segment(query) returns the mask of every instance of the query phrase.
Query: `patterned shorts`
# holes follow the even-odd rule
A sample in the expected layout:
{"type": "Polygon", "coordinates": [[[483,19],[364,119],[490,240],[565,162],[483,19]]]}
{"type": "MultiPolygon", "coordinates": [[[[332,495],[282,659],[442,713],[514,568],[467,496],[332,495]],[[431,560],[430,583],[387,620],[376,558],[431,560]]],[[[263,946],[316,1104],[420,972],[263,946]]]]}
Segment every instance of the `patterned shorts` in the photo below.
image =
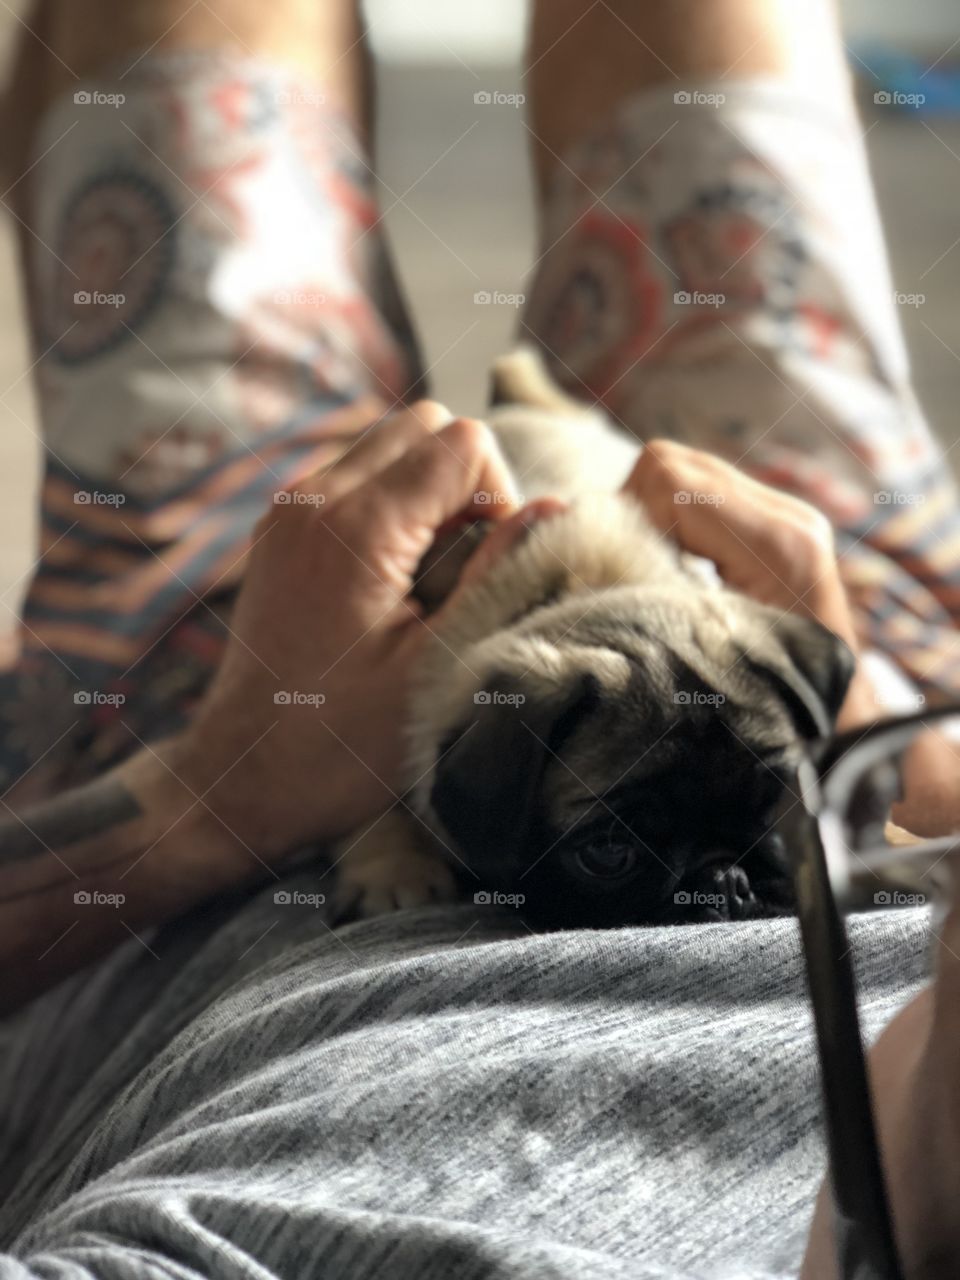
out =
{"type": "MultiPolygon", "coordinates": [[[[425,391],[417,349],[380,232],[372,176],[361,142],[316,89],[276,67],[223,55],[150,55],[123,77],[87,85],[49,111],[36,142],[28,277],[45,450],[40,557],[23,608],[15,660],[0,680],[0,785],[8,787],[29,771],[31,793],[82,780],[184,721],[218,662],[253,523],[281,486],[328,460],[371,421],[425,391]]],[[[914,400],[859,130],[774,83],[725,81],[721,92],[651,93],[626,103],[602,134],[586,139],[567,156],[542,211],[543,244],[519,337],[539,343],[559,380],[641,437],[671,436],[712,450],[818,505],[832,516],[864,640],[928,693],[960,695],[960,522],[954,487],[914,400]]]]}

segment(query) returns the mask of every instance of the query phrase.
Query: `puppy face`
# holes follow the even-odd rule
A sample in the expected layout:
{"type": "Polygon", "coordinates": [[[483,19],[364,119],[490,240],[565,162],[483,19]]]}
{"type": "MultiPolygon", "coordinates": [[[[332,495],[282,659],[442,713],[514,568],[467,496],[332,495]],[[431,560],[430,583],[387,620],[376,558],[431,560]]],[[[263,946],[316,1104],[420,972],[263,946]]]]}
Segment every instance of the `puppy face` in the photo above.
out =
{"type": "Polygon", "coordinates": [[[467,880],[476,887],[524,894],[526,914],[542,925],[607,925],[676,918],[674,895],[710,888],[753,904],[744,914],[765,914],[789,905],[788,870],[768,826],[786,771],[803,740],[827,732],[842,700],[853,662],[844,645],[818,625],[778,613],[694,578],[628,501],[607,497],[576,504],[570,512],[546,523],[453,606],[431,651],[415,702],[414,763],[421,778],[413,793],[421,815],[468,869],[467,880]]]}

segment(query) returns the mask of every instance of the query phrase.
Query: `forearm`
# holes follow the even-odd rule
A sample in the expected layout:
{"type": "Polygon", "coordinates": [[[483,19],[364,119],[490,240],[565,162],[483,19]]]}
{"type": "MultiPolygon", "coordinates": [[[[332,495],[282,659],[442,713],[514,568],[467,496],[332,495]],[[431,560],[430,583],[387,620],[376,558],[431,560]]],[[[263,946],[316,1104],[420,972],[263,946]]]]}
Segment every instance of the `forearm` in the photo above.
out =
{"type": "MultiPolygon", "coordinates": [[[[211,814],[197,788],[185,781],[178,766],[178,743],[172,742],[144,751],[101,779],[16,816],[7,808],[0,826],[0,1013],[11,1010],[124,941],[174,917],[237,880],[238,842],[211,814]]],[[[252,856],[248,859],[251,873],[260,869],[252,856]]]]}

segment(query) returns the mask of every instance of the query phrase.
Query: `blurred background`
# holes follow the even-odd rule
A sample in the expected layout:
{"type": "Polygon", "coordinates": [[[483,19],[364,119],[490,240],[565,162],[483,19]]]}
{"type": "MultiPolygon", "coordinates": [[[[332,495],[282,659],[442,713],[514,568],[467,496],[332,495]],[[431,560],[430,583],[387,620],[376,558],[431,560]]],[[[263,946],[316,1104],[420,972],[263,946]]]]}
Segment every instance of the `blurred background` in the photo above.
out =
{"type": "MultiPolygon", "coordinates": [[[[488,361],[508,345],[517,314],[511,305],[476,305],[477,292],[520,293],[533,248],[531,194],[525,165],[526,137],[521,110],[504,104],[476,110],[475,92],[518,93],[525,7],[521,0],[485,0],[482,5],[451,4],[449,0],[369,0],[367,8],[372,39],[381,63],[379,148],[384,210],[408,294],[418,321],[437,396],[461,412],[483,409],[488,361]]],[[[960,440],[956,406],[960,398],[960,60],[960,11],[955,0],[843,0],[846,40],[861,89],[863,119],[899,294],[914,299],[900,307],[921,400],[940,436],[950,445],[960,440]],[[873,97],[893,90],[927,97],[925,107],[898,109],[873,97]]],[[[0,220],[0,405],[0,596],[14,606],[32,560],[32,515],[39,449],[10,220],[0,220]]],[[[0,0],[0,57],[6,61],[26,0],[0,0]]]]}

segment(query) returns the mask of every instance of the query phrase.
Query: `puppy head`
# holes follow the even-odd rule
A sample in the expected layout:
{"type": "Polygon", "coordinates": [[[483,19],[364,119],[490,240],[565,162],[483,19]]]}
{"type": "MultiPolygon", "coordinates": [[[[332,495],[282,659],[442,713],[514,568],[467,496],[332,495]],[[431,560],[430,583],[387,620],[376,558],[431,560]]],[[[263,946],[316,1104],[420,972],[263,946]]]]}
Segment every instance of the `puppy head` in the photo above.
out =
{"type": "Polygon", "coordinates": [[[634,510],[608,498],[551,520],[453,607],[432,650],[416,705],[414,733],[419,780],[413,795],[422,815],[482,887],[524,894],[526,914],[547,925],[612,924],[669,918],[675,892],[715,864],[739,862],[761,881],[785,875],[767,828],[784,776],[802,741],[829,731],[853,669],[850,652],[832,634],[813,623],[769,609],[692,579],[634,510]]]}

